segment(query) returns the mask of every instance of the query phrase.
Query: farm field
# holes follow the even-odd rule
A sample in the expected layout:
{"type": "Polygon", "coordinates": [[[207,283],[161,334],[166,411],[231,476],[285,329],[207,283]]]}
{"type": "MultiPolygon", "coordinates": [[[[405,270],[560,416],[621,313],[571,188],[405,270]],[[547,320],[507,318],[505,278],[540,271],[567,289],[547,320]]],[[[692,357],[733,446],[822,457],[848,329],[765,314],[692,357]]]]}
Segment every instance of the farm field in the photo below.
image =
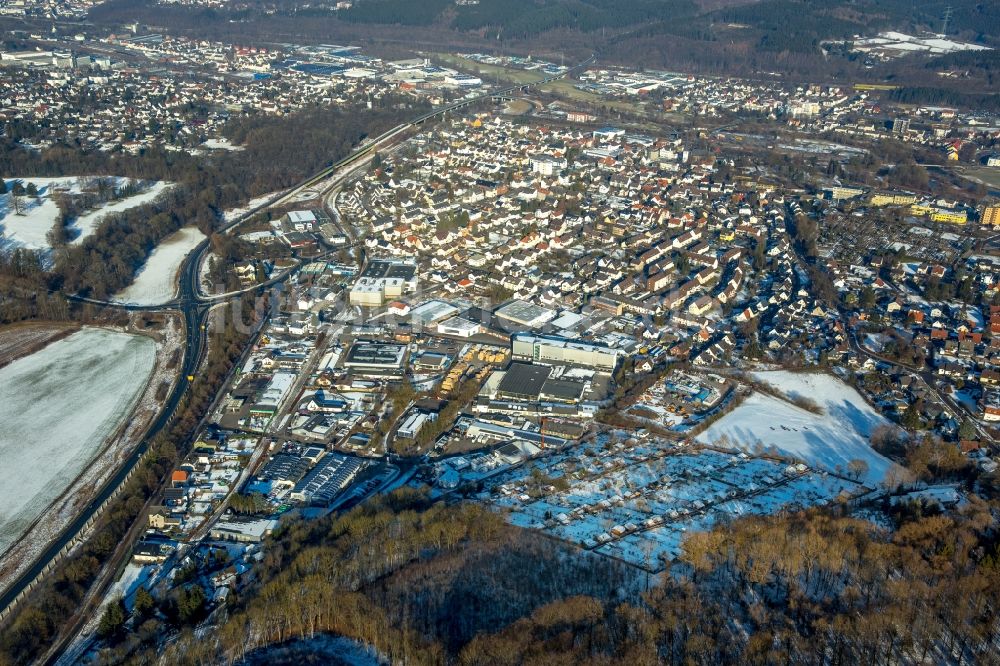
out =
{"type": "Polygon", "coordinates": [[[31,322],[11,325],[0,329],[0,368],[5,366],[20,358],[38,351],[57,339],[68,336],[78,328],[75,324],[65,323],[44,324],[31,322]]]}
{"type": "Polygon", "coordinates": [[[990,188],[996,189],[1000,189],[1000,168],[996,167],[976,166],[962,166],[962,167],[952,169],[961,176],[976,183],[980,183],[990,188]]]}
{"type": "Polygon", "coordinates": [[[169,301],[176,296],[177,290],[176,279],[178,271],[185,258],[205,237],[201,231],[193,227],[186,227],[165,238],[153,251],[142,268],[138,272],[135,280],[132,284],[115,296],[114,300],[123,303],[138,305],[157,305],[169,301]]]}
{"type": "Polygon", "coordinates": [[[0,490],[0,552],[6,551],[91,462],[132,410],[152,372],[155,359],[155,343],[148,338],[100,329],[86,328],[35,353],[17,360],[0,370],[0,451],[7,472],[7,481],[0,490]]]}
{"type": "Polygon", "coordinates": [[[448,66],[464,72],[473,73],[483,79],[484,85],[492,85],[498,75],[504,81],[510,81],[516,84],[533,83],[546,77],[540,72],[505,67],[483,63],[451,54],[443,53],[434,53],[433,58],[448,66]]]}

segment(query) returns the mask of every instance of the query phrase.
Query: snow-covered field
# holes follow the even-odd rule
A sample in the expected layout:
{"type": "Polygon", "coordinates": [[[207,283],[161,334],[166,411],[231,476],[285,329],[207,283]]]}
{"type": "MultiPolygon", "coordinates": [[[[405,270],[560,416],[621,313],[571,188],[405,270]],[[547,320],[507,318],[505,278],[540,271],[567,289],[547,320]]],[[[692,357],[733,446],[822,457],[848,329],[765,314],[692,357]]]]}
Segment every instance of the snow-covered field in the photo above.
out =
{"type": "Polygon", "coordinates": [[[127,608],[131,610],[134,603],[134,596],[139,587],[147,586],[147,582],[155,571],[155,567],[148,565],[141,565],[130,562],[125,568],[120,577],[109,589],[102,604],[102,608],[109,602],[120,597],[124,600],[127,608]]]}
{"type": "Polygon", "coordinates": [[[223,138],[215,138],[206,140],[201,146],[208,149],[215,150],[242,151],[245,147],[231,143],[227,138],[221,137],[223,138]]]}
{"type": "Polygon", "coordinates": [[[276,191],[249,200],[245,205],[226,210],[223,214],[224,222],[231,223],[235,221],[240,217],[246,214],[250,211],[266,203],[270,200],[283,193],[281,191],[276,191]]]}
{"type": "MultiPolygon", "coordinates": [[[[39,197],[22,197],[23,213],[19,215],[15,212],[10,192],[0,196],[0,248],[10,248],[21,247],[29,249],[46,250],[51,248],[47,236],[52,229],[60,211],[52,195],[57,190],[75,194],[81,193],[88,179],[75,177],[61,178],[30,177],[5,180],[9,191],[19,180],[24,187],[29,183],[35,184],[39,192],[39,197]]],[[[157,182],[144,191],[85,213],[72,222],[69,228],[75,236],[72,242],[78,243],[94,232],[105,215],[115,212],[121,212],[150,202],[171,186],[167,183],[157,182]]],[[[121,187],[128,179],[117,177],[111,178],[117,187],[121,187]]]]}
{"type": "Polygon", "coordinates": [[[3,461],[7,480],[0,488],[0,552],[6,551],[91,462],[109,436],[113,434],[131,411],[148,380],[155,362],[155,343],[148,338],[88,327],[0,370],[0,457],[3,461]]]}
{"type": "Polygon", "coordinates": [[[802,459],[812,466],[834,471],[838,467],[845,472],[851,459],[859,459],[868,463],[868,473],[863,480],[870,486],[882,481],[891,463],[869,446],[868,437],[875,428],[888,422],[864,401],[856,391],[835,377],[823,373],[809,374],[774,371],[757,373],[755,377],[774,386],[792,398],[807,397],[822,407],[823,415],[817,415],[769,395],[755,393],[736,409],[722,418],[697,437],[699,442],[712,443],[725,436],[732,445],[753,451],[759,443],[765,450],[773,449],[802,459]]]}
{"type": "Polygon", "coordinates": [[[132,284],[115,296],[114,300],[119,302],[140,305],[156,305],[164,303],[175,297],[177,290],[176,279],[178,271],[184,259],[205,237],[201,231],[194,227],[185,227],[164,239],[154,250],[138,273],[135,280],[132,284]]]}
{"type": "Polygon", "coordinates": [[[157,197],[172,186],[168,183],[158,181],[146,190],[138,194],[106,205],[96,210],[86,213],[75,220],[71,228],[79,231],[79,235],[73,239],[72,243],[78,243],[95,231],[105,216],[111,213],[123,212],[129,209],[152,202],[157,197]]]}

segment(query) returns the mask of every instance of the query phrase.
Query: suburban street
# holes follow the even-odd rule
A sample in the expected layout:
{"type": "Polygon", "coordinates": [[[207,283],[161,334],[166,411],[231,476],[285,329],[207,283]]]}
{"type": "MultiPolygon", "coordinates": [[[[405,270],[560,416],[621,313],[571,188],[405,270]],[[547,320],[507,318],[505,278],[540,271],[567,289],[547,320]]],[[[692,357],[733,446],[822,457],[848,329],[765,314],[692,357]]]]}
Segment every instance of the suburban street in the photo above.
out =
{"type": "MultiPolygon", "coordinates": [[[[100,512],[105,501],[113,496],[149,448],[149,443],[172,422],[177,407],[191,383],[198,380],[198,371],[205,356],[207,341],[207,316],[211,307],[245,294],[261,292],[288,279],[302,262],[258,285],[221,295],[204,294],[199,279],[201,264],[211,245],[207,238],[185,260],[180,273],[177,298],[159,306],[139,306],[70,295],[72,299],[97,305],[147,312],[180,310],[185,322],[185,348],[179,375],[165,404],[147,430],[146,435],[124,463],[95,494],[93,499],[23,573],[0,594],[0,608],[7,608],[33,583],[68,544],[80,539],[86,525],[100,512]]],[[[321,198],[327,202],[341,184],[358,170],[364,168],[376,152],[392,145],[407,134],[407,130],[471,105],[525,91],[568,75],[596,61],[596,54],[558,76],[548,77],[535,83],[511,86],[434,109],[382,134],[287,192],[249,210],[220,229],[220,233],[228,232],[260,211],[293,199],[301,192],[321,184],[321,198]]],[[[123,549],[105,565],[105,570],[116,570],[122,558],[129,554],[129,549],[123,549]]],[[[355,230],[349,230],[362,254],[359,260],[363,262],[363,247],[357,239],[355,230]]],[[[211,528],[208,520],[204,530],[211,528]]]]}

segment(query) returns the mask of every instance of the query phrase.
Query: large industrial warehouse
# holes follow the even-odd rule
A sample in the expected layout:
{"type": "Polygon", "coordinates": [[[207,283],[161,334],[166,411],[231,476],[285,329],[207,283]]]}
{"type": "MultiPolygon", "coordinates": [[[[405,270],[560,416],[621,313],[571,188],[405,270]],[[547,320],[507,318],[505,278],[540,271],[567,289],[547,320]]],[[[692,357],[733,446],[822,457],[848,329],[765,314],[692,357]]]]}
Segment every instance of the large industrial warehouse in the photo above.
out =
{"type": "Polygon", "coordinates": [[[521,333],[512,336],[512,359],[551,365],[570,365],[592,369],[599,372],[612,373],[616,367],[621,351],[609,347],[552,336],[539,336],[521,333]]]}

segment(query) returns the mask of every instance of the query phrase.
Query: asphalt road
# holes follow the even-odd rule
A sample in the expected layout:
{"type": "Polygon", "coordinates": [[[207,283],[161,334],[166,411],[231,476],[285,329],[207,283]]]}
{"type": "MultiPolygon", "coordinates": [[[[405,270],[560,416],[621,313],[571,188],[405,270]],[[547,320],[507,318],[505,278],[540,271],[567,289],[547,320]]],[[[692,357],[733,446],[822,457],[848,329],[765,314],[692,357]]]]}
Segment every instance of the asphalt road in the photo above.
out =
{"type": "MultiPolygon", "coordinates": [[[[97,512],[99,508],[118,488],[149,448],[149,443],[172,422],[177,407],[190,384],[188,377],[195,374],[205,352],[203,324],[209,307],[193,302],[182,310],[185,320],[187,341],[179,378],[160,412],[150,425],[144,438],[120,467],[101,487],[90,503],[74,519],[42,552],[33,564],[24,571],[0,596],[0,607],[6,608],[42,571],[59,552],[81,532],[87,523],[97,512]]],[[[191,271],[185,271],[184,276],[188,276],[191,271]]],[[[186,279],[187,286],[181,288],[191,288],[186,279]]]]}
{"type": "MultiPolygon", "coordinates": [[[[210,243],[207,239],[189,255],[180,276],[178,298],[161,306],[132,306],[94,299],[70,296],[75,300],[116,307],[131,311],[151,311],[180,310],[185,320],[186,344],[180,375],[163,407],[148,429],[146,435],[124,463],[102,486],[93,499],[43,551],[39,556],[0,596],[0,608],[7,608],[20,593],[40,575],[49,562],[53,561],[64,547],[78,536],[103,503],[115,492],[149,448],[150,441],[171,424],[177,408],[191,383],[189,375],[197,379],[197,370],[205,354],[205,334],[207,314],[211,305],[232,296],[216,297],[202,295],[199,282],[199,268],[210,243]]],[[[482,101],[527,90],[562,77],[589,65],[596,60],[596,54],[561,75],[547,78],[540,81],[488,92],[473,98],[434,109],[392,129],[287,192],[246,213],[219,232],[227,231],[250,216],[324,180],[338,171],[355,163],[379,148],[381,144],[398,136],[406,129],[482,101]]],[[[264,284],[246,291],[255,291],[286,279],[293,271],[289,271],[264,284]]]]}

